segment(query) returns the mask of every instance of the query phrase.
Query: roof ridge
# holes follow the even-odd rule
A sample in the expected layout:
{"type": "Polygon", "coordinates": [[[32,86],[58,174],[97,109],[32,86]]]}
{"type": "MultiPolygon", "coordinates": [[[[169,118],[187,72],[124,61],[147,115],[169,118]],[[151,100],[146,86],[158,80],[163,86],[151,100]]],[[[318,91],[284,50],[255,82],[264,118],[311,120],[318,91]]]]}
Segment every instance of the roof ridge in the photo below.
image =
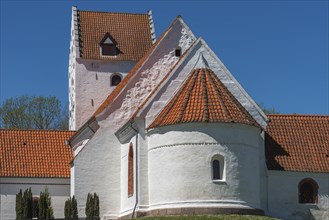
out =
{"type": "Polygon", "coordinates": [[[97,11],[83,10],[79,10],[79,9],[76,11],[81,12],[87,12],[96,13],[100,13],[115,14],[121,14],[136,15],[148,15],[147,11],[146,13],[135,13],[119,12],[113,12],[101,11],[97,11]]]}

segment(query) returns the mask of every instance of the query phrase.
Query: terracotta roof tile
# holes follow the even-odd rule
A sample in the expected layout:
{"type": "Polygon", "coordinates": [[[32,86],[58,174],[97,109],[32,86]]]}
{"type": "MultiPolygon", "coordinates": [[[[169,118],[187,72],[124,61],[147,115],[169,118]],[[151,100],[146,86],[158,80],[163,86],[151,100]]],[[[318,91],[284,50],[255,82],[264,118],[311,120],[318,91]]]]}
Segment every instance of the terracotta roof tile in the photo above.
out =
{"type": "Polygon", "coordinates": [[[211,70],[207,68],[200,68],[192,71],[175,96],[170,101],[151,124],[149,128],[176,124],[180,123],[197,122],[231,122],[259,126],[257,122],[252,117],[235,98],[211,70]]]}
{"type": "Polygon", "coordinates": [[[145,53],[152,45],[152,39],[148,14],[139,14],[117,13],[104,12],[84,11],[78,11],[79,40],[80,52],[80,56],[85,59],[108,60],[127,60],[136,61],[140,60],[145,53]],[[100,46],[99,44],[107,33],[109,33],[117,43],[117,47],[120,52],[118,56],[101,56],[100,51],[100,46]]]}
{"type": "Polygon", "coordinates": [[[329,116],[303,115],[268,115],[270,121],[268,125],[265,139],[267,166],[269,170],[301,171],[306,172],[329,172],[329,116]]]}
{"type": "Polygon", "coordinates": [[[70,163],[73,158],[70,147],[64,143],[67,140],[75,133],[71,131],[55,131],[33,130],[14,130],[0,129],[0,165],[0,176],[7,177],[53,177],[70,178],[70,163]]]}

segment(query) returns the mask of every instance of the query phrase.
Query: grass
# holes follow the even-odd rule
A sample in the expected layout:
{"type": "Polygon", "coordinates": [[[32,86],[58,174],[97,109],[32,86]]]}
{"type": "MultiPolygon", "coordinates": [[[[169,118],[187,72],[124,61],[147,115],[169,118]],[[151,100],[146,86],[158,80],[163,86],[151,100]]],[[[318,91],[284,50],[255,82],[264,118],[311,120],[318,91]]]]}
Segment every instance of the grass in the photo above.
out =
{"type": "Polygon", "coordinates": [[[243,215],[201,215],[199,216],[176,216],[156,217],[144,217],[140,219],[151,220],[278,220],[280,219],[263,216],[243,215]]]}

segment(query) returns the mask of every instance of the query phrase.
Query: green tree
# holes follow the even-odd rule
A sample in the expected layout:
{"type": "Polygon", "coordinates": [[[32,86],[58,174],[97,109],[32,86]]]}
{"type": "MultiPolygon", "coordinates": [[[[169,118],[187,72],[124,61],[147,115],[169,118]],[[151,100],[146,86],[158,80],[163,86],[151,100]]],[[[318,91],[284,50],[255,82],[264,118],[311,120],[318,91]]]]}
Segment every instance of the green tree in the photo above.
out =
{"type": "Polygon", "coordinates": [[[87,219],[91,219],[93,220],[95,219],[99,219],[99,198],[97,194],[95,192],[94,194],[88,193],[86,204],[85,212],[87,219]]]}
{"type": "Polygon", "coordinates": [[[31,219],[32,217],[32,193],[31,188],[27,189],[26,189],[23,196],[23,217],[27,219],[31,219]]]}
{"type": "Polygon", "coordinates": [[[39,211],[38,215],[39,214],[38,218],[41,219],[54,219],[53,213],[53,209],[51,205],[51,198],[48,191],[48,188],[46,187],[44,192],[40,192],[40,198],[38,203],[39,211]]]}
{"type": "Polygon", "coordinates": [[[32,217],[32,193],[31,188],[27,188],[23,193],[21,189],[20,190],[18,194],[16,194],[16,220],[29,219],[33,218],[32,217]]]}
{"type": "Polygon", "coordinates": [[[68,198],[65,203],[64,212],[65,219],[77,219],[78,217],[77,202],[75,198],[75,196],[71,197],[73,198],[68,198]]]}
{"type": "Polygon", "coordinates": [[[21,97],[11,98],[5,100],[0,108],[0,119],[3,128],[32,129],[59,129],[64,130],[68,129],[68,111],[64,108],[63,110],[61,103],[56,97],[52,96],[47,97],[39,96],[40,97],[32,96],[19,96],[21,97]]]}
{"type": "Polygon", "coordinates": [[[16,194],[16,220],[19,220],[23,219],[23,198],[22,191],[21,188],[18,194],[16,194]]]}

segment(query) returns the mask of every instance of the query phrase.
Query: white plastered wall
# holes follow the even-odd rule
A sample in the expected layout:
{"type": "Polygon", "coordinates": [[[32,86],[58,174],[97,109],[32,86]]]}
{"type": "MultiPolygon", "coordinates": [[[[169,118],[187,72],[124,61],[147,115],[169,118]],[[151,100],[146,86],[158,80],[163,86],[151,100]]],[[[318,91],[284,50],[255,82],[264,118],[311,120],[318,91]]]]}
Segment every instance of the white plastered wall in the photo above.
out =
{"type": "Polygon", "coordinates": [[[315,215],[317,215],[317,219],[321,219],[325,220],[329,219],[329,173],[317,173],[299,172],[277,171],[273,171],[269,170],[268,173],[268,204],[269,214],[276,217],[283,218],[289,220],[305,220],[310,219],[310,209],[314,210],[315,215]],[[316,181],[319,187],[318,190],[318,204],[300,204],[298,196],[298,183],[305,178],[311,178],[316,181]],[[319,214],[316,213],[320,210],[319,214]]]}
{"type": "Polygon", "coordinates": [[[76,64],[75,91],[75,109],[76,113],[75,128],[78,129],[87,121],[98,108],[107,97],[113,90],[116,86],[111,86],[111,78],[113,74],[117,74],[121,76],[122,80],[132,68],[136,62],[130,61],[99,61],[85,60],[78,58],[76,64]]]}
{"type": "Polygon", "coordinates": [[[70,179],[54,178],[8,178],[0,177],[0,190],[1,194],[0,219],[3,220],[12,220],[16,218],[15,204],[16,202],[16,195],[21,188],[24,192],[27,188],[31,187],[32,192],[34,197],[40,197],[40,192],[45,190],[45,187],[47,187],[50,195],[55,218],[64,218],[64,207],[65,201],[69,198],[70,194],[70,179]]]}
{"type": "Polygon", "coordinates": [[[150,209],[163,208],[192,207],[224,207],[247,208],[261,208],[260,189],[260,168],[259,155],[261,146],[259,146],[260,129],[251,126],[236,124],[208,123],[189,123],[172,126],[157,128],[149,132],[149,201],[150,209]],[[211,158],[217,154],[222,155],[225,159],[225,181],[219,182],[213,182],[211,175],[211,158]]]}

